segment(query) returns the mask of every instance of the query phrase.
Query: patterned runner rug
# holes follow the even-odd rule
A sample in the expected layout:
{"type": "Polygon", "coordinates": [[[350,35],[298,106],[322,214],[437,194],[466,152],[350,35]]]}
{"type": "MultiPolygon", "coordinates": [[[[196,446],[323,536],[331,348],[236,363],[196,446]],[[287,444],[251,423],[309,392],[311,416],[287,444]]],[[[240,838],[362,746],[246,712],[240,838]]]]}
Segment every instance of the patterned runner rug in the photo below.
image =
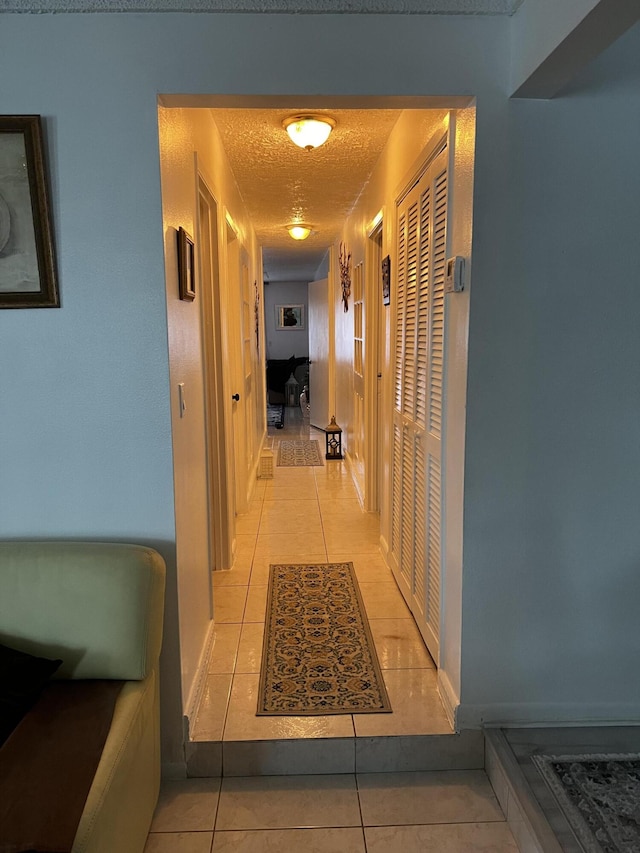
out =
{"type": "Polygon", "coordinates": [[[586,853],[637,853],[640,849],[640,755],[634,754],[620,755],[533,755],[532,760],[558,802],[575,834],[586,853]]]}
{"type": "Polygon", "coordinates": [[[257,715],[317,715],[384,712],[392,712],[352,563],[346,562],[325,564],[276,564],[270,566],[270,572],[257,715]]]}
{"type": "Polygon", "coordinates": [[[290,467],[311,466],[323,466],[318,440],[309,440],[299,439],[297,440],[282,440],[279,442],[278,461],[278,466],[290,467]]]}

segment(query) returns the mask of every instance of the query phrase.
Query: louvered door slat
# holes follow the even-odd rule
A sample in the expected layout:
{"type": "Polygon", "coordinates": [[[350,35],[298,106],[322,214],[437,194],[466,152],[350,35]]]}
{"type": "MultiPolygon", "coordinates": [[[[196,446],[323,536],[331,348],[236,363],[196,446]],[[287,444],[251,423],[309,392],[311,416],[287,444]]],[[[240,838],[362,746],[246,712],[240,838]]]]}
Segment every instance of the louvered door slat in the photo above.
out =
{"type": "Polygon", "coordinates": [[[420,263],[418,297],[419,312],[418,321],[416,353],[416,423],[422,427],[426,427],[427,385],[428,338],[428,327],[429,285],[431,261],[431,188],[429,184],[421,194],[420,201],[420,263]]]}
{"type": "Polygon", "coordinates": [[[402,512],[402,432],[400,427],[395,423],[393,428],[392,451],[392,513],[391,536],[391,551],[397,564],[400,565],[400,551],[401,539],[400,535],[402,512]]]}
{"type": "Polygon", "coordinates": [[[394,401],[396,410],[400,411],[402,406],[403,368],[404,333],[404,317],[406,305],[406,211],[399,216],[398,229],[398,266],[396,300],[395,350],[394,401]]]}
{"type": "Polygon", "coordinates": [[[414,515],[415,519],[414,540],[414,563],[415,567],[412,592],[420,614],[424,617],[425,613],[426,595],[426,536],[425,520],[426,516],[426,462],[422,436],[417,434],[415,438],[414,459],[415,470],[414,477],[414,515]]]}
{"type": "Polygon", "coordinates": [[[412,512],[404,511],[404,507],[411,507],[414,501],[414,473],[413,469],[414,461],[413,442],[409,427],[405,427],[402,438],[402,495],[403,507],[401,527],[401,553],[400,566],[402,574],[410,587],[412,587],[412,577],[414,569],[413,538],[414,519],[412,512]]]}
{"type": "Polygon", "coordinates": [[[434,260],[432,282],[429,352],[429,411],[428,428],[430,433],[440,439],[442,431],[442,401],[444,370],[444,290],[446,255],[447,181],[446,169],[439,173],[434,181],[435,195],[435,208],[433,230],[433,250],[434,260]]]}
{"type": "Polygon", "coordinates": [[[416,362],[417,299],[418,253],[418,231],[419,213],[417,200],[409,208],[407,223],[407,261],[406,284],[406,300],[404,330],[404,351],[402,409],[403,414],[408,418],[414,419],[416,388],[415,382],[416,362]]]}
{"type": "Polygon", "coordinates": [[[440,608],[441,544],[441,470],[440,461],[433,456],[429,456],[428,465],[428,539],[427,543],[428,553],[428,571],[425,619],[428,625],[438,637],[439,630],[440,608]]]}

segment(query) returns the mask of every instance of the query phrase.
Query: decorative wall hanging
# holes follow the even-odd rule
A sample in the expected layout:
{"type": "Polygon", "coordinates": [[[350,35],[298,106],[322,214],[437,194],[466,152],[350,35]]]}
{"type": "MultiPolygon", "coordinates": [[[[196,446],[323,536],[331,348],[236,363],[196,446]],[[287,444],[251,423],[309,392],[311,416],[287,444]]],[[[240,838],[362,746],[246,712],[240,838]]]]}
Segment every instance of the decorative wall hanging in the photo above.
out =
{"type": "Polygon", "coordinates": [[[49,202],[43,152],[41,117],[37,115],[0,116],[0,308],[59,307],[60,303],[57,284],[49,202]]]}
{"type": "Polygon", "coordinates": [[[391,275],[390,256],[388,255],[381,261],[382,271],[382,293],[383,305],[390,305],[390,291],[391,275]]]}
{"type": "Polygon", "coordinates": [[[179,295],[181,300],[193,301],[196,295],[195,288],[195,262],[194,241],[184,228],[180,227],[178,230],[178,265],[179,287],[179,295]]]}
{"type": "Polygon", "coordinates": [[[350,269],[351,259],[351,253],[347,251],[346,246],[341,241],[339,255],[340,277],[342,292],[342,299],[345,313],[349,310],[349,297],[351,293],[351,273],[350,269]]]}

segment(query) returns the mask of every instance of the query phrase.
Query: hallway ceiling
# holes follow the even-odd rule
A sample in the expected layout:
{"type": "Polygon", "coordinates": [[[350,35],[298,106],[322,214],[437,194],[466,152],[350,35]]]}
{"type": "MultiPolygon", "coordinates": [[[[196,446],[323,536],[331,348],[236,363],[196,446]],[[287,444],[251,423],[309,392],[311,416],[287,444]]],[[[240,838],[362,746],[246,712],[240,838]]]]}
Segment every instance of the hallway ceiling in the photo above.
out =
{"type": "Polygon", "coordinates": [[[265,281],[312,281],[330,245],[338,239],[344,222],[351,211],[370,175],[400,114],[401,110],[313,110],[314,113],[328,113],[337,120],[337,126],[325,144],[309,153],[292,144],[282,126],[282,119],[305,109],[303,104],[300,109],[213,109],[212,113],[240,191],[264,252],[265,281]],[[304,242],[293,241],[285,227],[295,220],[313,225],[313,232],[304,242]]]}

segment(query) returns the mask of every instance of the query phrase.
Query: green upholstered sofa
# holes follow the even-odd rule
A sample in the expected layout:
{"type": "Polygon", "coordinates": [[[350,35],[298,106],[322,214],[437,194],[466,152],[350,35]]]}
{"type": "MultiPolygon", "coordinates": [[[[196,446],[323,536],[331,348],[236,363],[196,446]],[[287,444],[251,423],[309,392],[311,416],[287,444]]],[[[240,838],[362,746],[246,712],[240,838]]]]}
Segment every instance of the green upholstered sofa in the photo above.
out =
{"type": "Polygon", "coordinates": [[[0,542],[0,643],[31,655],[63,659],[55,679],[91,679],[124,680],[108,733],[73,842],[72,853],[142,853],[158,795],[160,780],[160,760],[158,664],[162,635],[165,569],[161,556],[151,549],[134,545],[76,542],[12,542],[0,542]]]}

